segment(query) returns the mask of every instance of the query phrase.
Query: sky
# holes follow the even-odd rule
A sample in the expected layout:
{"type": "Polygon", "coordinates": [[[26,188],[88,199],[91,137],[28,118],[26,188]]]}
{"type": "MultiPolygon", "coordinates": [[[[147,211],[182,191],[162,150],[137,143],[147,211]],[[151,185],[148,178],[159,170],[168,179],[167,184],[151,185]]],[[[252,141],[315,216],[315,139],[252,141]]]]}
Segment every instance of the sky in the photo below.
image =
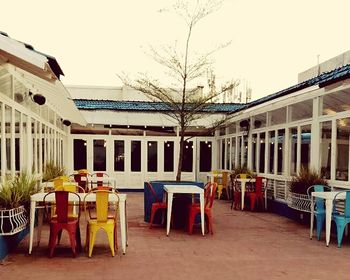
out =
{"type": "MultiPolygon", "coordinates": [[[[177,44],[181,50],[186,33],[186,27],[174,14],[158,11],[171,6],[172,0],[72,0],[53,1],[49,0],[12,0],[1,3],[0,30],[7,33],[11,38],[31,44],[36,50],[55,56],[65,75],[61,80],[66,85],[122,86],[117,74],[124,72],[129,73],[147,72],[156,77],[161,77],[161,71],[146,53],[150,45],[159,50],[163,44],[177,44]]],[[[268,95],[296,84],[298,73],[315,66],[318,60],[325,61],[350,49],[349,20],[350,0],[225,0],[221,8],[200,21],[193,31],[191,39],[191,51],[202,53],[209,51],[221,44],[231,42],[228,46],[215,53],[213,66],[218,84],[237,79],[248,82],[252,90],[252,100],[268,95]]]]}

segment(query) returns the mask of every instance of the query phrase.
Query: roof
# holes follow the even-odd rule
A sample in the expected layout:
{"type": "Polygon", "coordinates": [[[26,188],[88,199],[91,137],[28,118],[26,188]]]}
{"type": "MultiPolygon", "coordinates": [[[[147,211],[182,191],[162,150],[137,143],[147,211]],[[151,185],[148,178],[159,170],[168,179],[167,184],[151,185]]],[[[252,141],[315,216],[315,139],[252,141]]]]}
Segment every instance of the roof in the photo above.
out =
{"type": "MultiPolygon", "coordinates": [[[[78,109],[83,110],[103,110],[126,111],[155,111],[160,112],[169,111],[168,106],[164,103],[160,102],[138,101],[124,101],[102,100],[80,99],[75,99],[74,101],[78,109]]],[[[206,106],[202,112],[225,113],[232,113],[241,109],[246,106],[246,104],[226,103],[211,103],[206,106]]]]}
{"type": "MultiPolygon", "coordinates": [[[[7,47],[11,46],[13,50],[14,47],[17,48],[17,52],[19,51],[22,55],[18,56],[18,57],[22,58],[25,53],[21,52],[21,48],[28,50],[34,54],[37,55],[46,57],[46,61],[49,65],[52,71],[58,79],[60,79],[60,75],[64,75],[64,74],[57,61],[53,56],[35,50],[33,46],[27,43],[16,40],[8,36],[8,34],[4,32],[0,31],[0,39],[1,37],[5,40],[7,40],[7,46],[6,44],[7,47]],[[14,44],[13,43],[17,43],[17,46],[14,44]]],[[[9,49],[3,46],[4,47],[4,51],[8,51],[9,49]]],[[[29,60],[25,59],[24,60],[28,61],[29,60]]],[[[39,56],[38,59],[40,60],[39,56]]],[[[37,65],[36,63],[33,64],[37,65]]]]}
{"type": "Polygon", "coordinates": [[[319,85],[319,87],[323,87],[330,84],[350,77],[350,64],[337,68],[331,71],[325,72],[315,77],[285,89],[264,97],[248,103],[246,108],[252,107],[266,102],[292,93],[303,89],[309,87],[316,85],[319,85]]]}

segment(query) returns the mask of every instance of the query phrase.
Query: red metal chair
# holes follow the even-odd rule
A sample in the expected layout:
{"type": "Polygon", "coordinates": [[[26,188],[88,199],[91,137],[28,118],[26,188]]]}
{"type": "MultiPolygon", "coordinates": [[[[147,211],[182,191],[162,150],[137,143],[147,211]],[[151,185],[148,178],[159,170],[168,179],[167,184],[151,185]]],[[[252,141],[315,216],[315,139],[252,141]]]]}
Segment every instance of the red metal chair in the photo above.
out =
{"type": "Polygon", "coordinates": [[[94,177],[101,178],[101,180],[93,181],[91,179],[91,189],[95,188],[94,185],[97,185],[95,186],[100,187],[104,185],[108,185],[111,183],[107,180],[106,182],[106,180],[102,180],[102,178],[107,178],[110,176],[106,173],[102,172],[98,172],[91,174],[91,177],[94,177]]]}
{"type": "MultiPolygon", "coordinates": [[[[212,219],[213,221],[212,213],[211,208],[212,210],[213,203],[218,186],[217,183],[207,183],[204,189],[204,196],[205,202],[204,209],[205,217],[207,221],[206,223],[208,226],[208,230],[212,235],[213,233],[213,226],[212,219]]],[[[188,226],[189,234],[192,234],[193,230],[193,226],[197,215],[200,214],[200,204],[198,203],[194,203],[190,205],[189,210],[188,226]]]]}
{"type": "Polygon", "coordinates": [[[88,174],[86,173],[80,173],[76,174],[73,174],[74,180],[74,181],[78,183],[79,186],[83,189],[84,189],[85,192],[87,192],[89,191],[88,182],[88,174]]]}
{"type": "Polygon", "coordinates": [[[256,177],[255,182],[255,191],[251,192],[247,192],[247,196],[249,197],[250,203],[250,210],[254,212],[255,206],[256,203],[259,207],[260,204],[263,209],[264,205],[264,198],[263,181],[263,177],[256,177]]]}
{"type": "Polygon", "coordinates": [[[151,210],[150,227],[151,229],[152,227],[153,221],[155,214],[158,210],[162,209],[166,211],[167,207],[167,203],[165,202],[160,201],[160,199],[158,198],[156,193],[151,183],[147,182],[146,184],[150,191],[153,197],[154,201],[152,204],[151,210]]]}
{"type": "Polygon", "coordinates": [[[81,243],[79,223],[80,217],[80,206],[81,202],[80,198],[78,194],[74,192],[64,191],[54,191],[46,194],[43,201],[45,206],[46,213],[49,218],[50,229],[49,248],[49,256],[52,257],[57,243],[57,238],[62,230],[66,230],[68,232],[72,250],[74,258],[76,256],[77,246],[79,250],[81,247],[81,243]],[[69,215],[70,206],[75,207],[76,215],[74,216],[69,215]],[[76,196],[75,200],[80,204],[75,204],[69,202],[69,196],[76,196]],[[51,217],[51,209],[54,205],[55,209],[55,216],[51,217]]]}

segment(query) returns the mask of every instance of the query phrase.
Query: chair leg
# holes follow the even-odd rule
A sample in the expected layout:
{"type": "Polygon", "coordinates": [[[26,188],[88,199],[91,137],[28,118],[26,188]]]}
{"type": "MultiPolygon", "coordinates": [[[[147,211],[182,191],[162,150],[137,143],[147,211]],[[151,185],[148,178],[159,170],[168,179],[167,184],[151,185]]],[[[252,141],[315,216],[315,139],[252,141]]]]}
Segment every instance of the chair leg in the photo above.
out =
{"type": "Polygon", "coordinates": [[[151,210],[150,226],[149,228],[152,228],[153,221],[155,214],[156,211],[153,207],[151,210]]]}
{"type": "Polygon", "coordinates": [[[115,232],[114,227],[112,228],[108,228],[106,231],[108,239],[111,252],[113,258],[115,255],[115,243],[114,236],[115,232]]]}
{"type": "Polygon", "coordinates": [[[69,237],[72,250],[73,256],[74,257],[76,257],[76,250],[77,246],[76,241],[76,231],[72,232],[69,232],[69,237]]]}
{"type": "Polygon", "coordinates": [[[88,256],[91,257],[95,241],[96,235],[96,230],[90,230],[89,243],[89,251],[88,256]]]}
{"type": "Polygon", "coordinates": [[[342,241],[343,237],[344,229],[345,229],[345,225],[341,223],[337,223],[337,234],[338,248],[342,247],[341,246],[342,241]]]}
{"type": "Polygon", "coordinates": [[[49,257],[52,258],[53,256],[54,250],[56,246],[56,242],[58,231],[52,226],[50,226],[50,231],[49,248],[49,257]]]}
{"type": "Polygon", "coordinates": [[[324,218],[325,220],[324,216],[320,217],[321,216],[317,217],[316,215],[316,222],[317,236],[317,240],[320,241],[321,234],[324,222],[324,218]]]}

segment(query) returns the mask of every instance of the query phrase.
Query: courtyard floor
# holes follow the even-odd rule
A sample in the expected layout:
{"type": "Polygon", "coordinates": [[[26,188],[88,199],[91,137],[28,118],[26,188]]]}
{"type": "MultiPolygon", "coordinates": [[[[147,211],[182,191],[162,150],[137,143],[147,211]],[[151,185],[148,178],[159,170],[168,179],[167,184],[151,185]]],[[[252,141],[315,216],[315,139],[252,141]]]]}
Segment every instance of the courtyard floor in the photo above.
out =
{"type": "MultiPolygon", "coordinates": [[[[173,229],[167,238],[164,227],[157,227],[149,229],[148,224],[143,221],[143,193],[128,193],[127,205],[129,232],[127,252],[124,256],[119,249],[116,257],[111,257],[104,232],[99,232],[92,258],[88,258],[84,252],[77,257],[72,258],[67,235],[63,234],[61,243],[56,250],[53,258],[48,258],[48,225],[44,226],[40,247],[33,247],[33,253],[28,256],[28,236],[22,241],[17,249],[10,254],[0,267],[0,279],[8,280],[17,279],[66,279],[139,279],[187,279],[290,279],[350,279],[349,265],[350,255],[350,238],[345,239],[341,248],[336,247],[336,236],[332,236],[330,246],[326,248],[323,233],[321,241],[309,240],[309,227],[272,213],[230,210],[230,202],[224,200],[214,201],[214,235],[206,234],[203,238],[198,227],[191,236],[183,230],[173,229]]],[[[85,232],[82,231],[82,241],[85,242],[85,232]]],[[[80,223],[85,223],[83,215],[80,223]]]]}

